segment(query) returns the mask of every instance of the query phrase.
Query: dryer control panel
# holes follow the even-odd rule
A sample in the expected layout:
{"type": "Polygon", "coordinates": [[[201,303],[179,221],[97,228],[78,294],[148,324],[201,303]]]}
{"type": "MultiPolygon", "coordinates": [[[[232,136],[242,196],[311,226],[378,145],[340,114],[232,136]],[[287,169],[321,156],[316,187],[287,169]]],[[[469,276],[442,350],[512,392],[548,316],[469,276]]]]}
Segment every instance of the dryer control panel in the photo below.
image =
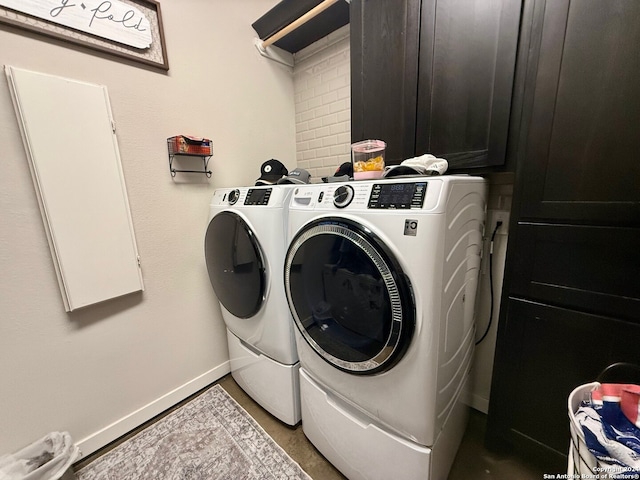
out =
{"type": "Polygon", "coordinates": [[[368,204],[368,208],[385,209],[401,209],[422,208],[424,202],[427,185],[426,182],[406,183],[375,183],[372,188],[368,204]]]}
{"type": "Polygon", "coordinates": [[[263,189],[255,189],[249,188],[243,205],[268,205],[272,190],[271,188],[263,189]]]}

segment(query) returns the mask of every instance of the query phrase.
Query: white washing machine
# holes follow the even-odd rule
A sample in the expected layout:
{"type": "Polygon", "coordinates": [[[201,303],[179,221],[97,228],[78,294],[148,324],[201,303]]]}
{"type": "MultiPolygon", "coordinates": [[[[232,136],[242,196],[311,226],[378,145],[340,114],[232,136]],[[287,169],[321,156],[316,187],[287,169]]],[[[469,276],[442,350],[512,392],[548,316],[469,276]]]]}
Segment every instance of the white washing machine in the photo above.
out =
{"type": "Polygon", "coordinates": [[[286,247],[285,243],[287,206],[293,186],[287,185],[216,189],[213,195],[210,206],[209,224],[205,235],[205,257],[210,280],[220,304],[227,331],[231,371],[236,382],[265,409],[285,423],[295,426],[300,420],[300,412],[298,362],[292,321],[284,293],[282,268],[286,247]]]}
{"type": "Polygon", "coordinates": [[[460,397],[469,372],[474,348],[474,305],[479,273],[485,213],[486,185],[482,178],[467,176],[400,178],[338,184],[300,186],[293,192],[289,209],[289,243],[284,270],[285,291],[296,327],[297,346],[301,364],[300,379],[303,432],[325,457],[350,479],[397,479],[446,480],[466,426],[467,410],[460,397]]]}

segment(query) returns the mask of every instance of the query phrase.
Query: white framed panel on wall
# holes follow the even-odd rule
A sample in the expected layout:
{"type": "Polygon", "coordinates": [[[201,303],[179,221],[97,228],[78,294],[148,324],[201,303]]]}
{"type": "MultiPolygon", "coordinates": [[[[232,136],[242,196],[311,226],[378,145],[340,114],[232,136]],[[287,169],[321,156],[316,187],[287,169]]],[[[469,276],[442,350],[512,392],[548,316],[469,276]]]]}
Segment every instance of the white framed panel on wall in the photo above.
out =
{"type": "Polygon", "coordinates": [[[134,292],[143,290],[143,281],[112,114],[106,87],[36,72],[4,66],[22,135],[65,307],[68,311],[134,292]]]}

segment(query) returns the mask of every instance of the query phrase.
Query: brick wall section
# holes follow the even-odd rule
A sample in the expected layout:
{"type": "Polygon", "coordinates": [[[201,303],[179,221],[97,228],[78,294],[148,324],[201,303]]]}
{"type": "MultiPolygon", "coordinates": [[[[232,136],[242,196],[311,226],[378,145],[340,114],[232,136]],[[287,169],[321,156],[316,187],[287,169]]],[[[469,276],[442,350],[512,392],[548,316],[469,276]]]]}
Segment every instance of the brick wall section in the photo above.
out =
{"type": "Polygon", "coordinates": [[[320,182],[322,177],[332,175],[341,163],[350,161],[350,59],[349,24],[295,54],[294,79],[296,122],[297,167],[307,169],[311,174],[313,183],[320,182]]]}

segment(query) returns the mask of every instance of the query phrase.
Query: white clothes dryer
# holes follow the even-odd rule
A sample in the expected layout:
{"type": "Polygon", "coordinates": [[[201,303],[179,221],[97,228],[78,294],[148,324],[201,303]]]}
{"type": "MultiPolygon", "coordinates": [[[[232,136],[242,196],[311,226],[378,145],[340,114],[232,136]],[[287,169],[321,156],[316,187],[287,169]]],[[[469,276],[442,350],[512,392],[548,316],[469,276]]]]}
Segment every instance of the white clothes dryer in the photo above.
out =
{"type": "Polygon", "coordinates": [[[292,320],[288,309],[283,287],[282,266],[284,262],[287,206],[293,186],[287,185],[249,187],[217,189],[213,195],[210,206],[209,224],[205,235],[205,256],[209,278],[220,304],[227,331],[231,370],[234,380],[259,404],[280,420],[290,425],[300,422],[300,412],[298,362],[292,320]]]}
{"type": "Polygon", "coordinates": [[[351,479],[446,479],[465,429],[467,410],[460,397],[469,372],[474,348],[474,305],[479,273],[485,213],[486,184],[482,178],[467,176],[397,178],[339,184],[299,186],[293,193],[289,209],[289,243],[284,270],[285,291],[296,327],[297,347],[301,363],[300,378],[303,432],[326,458],[351,479]]]}

